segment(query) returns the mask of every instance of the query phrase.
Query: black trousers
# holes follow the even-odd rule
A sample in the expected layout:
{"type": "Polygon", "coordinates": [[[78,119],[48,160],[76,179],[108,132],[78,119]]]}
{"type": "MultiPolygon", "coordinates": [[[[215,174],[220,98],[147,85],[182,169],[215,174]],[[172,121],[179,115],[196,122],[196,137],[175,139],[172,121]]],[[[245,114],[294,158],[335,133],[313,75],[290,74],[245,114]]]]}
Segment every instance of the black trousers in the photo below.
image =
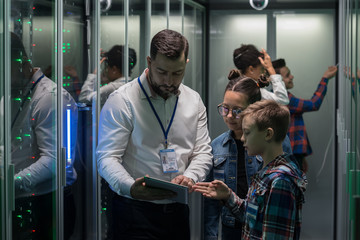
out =
{"type": "Polygon", "coordinates": [[[162,239],[166,240],[173,239],[186,240],[190,239],[189,212],[189,207],[186,205],[178,203],[164,204],[156,204],[149,202],[134,200],[119,196],[120,195],[115,195],[113,199],[113,231],[114,239],[118,240],[122,239],[126,240],[145,239],[162,239]]]}

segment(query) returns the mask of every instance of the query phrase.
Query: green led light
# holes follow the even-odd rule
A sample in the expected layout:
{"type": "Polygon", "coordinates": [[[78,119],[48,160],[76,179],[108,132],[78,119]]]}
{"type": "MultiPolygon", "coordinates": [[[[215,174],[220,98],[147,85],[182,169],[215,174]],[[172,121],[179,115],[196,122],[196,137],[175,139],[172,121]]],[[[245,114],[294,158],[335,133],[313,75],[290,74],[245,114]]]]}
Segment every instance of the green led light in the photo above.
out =
{"type": "Polygon", "coordinates": [[[67,43],[67,46],[70,46],[70,43],[67,43]]]}
{"type": "Polygon", "coordinates": [[[32,175],[29,173],[25,175],[30,176],[32,175]]]}
{"type": "Polygon", "coordinates": [[[40,31],[42,31],[41,27],[39,30],[40,31]]]}
{"type": "Polygon", "coordinates": [[[20,137],[16,137],[17,140],[22,140],[22,138],[20,137]]]}
{"type": "Polygon", "coordinates": [[[19,22],[21,22],[21,19],[16,20],[19,22]]]}
{"type": "Polygon", "coordinates": [[[37,31],[39,29],[35,28],[34,30],[37,31]]]}
{"type": "Polygon", "coordinates": [[[63,32],[66,32],[65,28],[64,30],[63,28],[63,32]]]}
{"type": "Polygon", "coordinates": [[[70,86],[70,83],[68,83],[67,86],[70,86]]]}
{"type": "Polygon", "coordinates": [[[66,79],[65,75],[63,78],[64,79],[66,79]]]}
{"type": "Polygon", "coordinates": [[[28,134],[24,134],[25,137],[30,137],[32,135],[28,134]]]}
{"type": "Polygon", "coordinates": [[[16,62],[20,62],[21,64],[22,60],[21,58],[19,58],[15,59],[16,62]]]}
{"type": "Polygon", "coordinates": [[[70,31],[71,30],[67,30],[68,34],[70,31]]]}
{"type": "Polygon", "coordinates": [[[70,79],[72,77],[68,76],[67,78],[70,79]]]}
{"type": "Polygon", "coordinates": [[[21,180],[21,176],[19,176],[16,178],[21,180]]]}
{"type": "Polygon", "coordinates": [[[66,53],[66,50],[63,50],[63,53],[66,53]]]}
{"type": "Polygon", "coordinates": [[[66,84],[63,84],[64,87],[66,87],[66,84]]]}
{"type": "Polygon", "coordinates": [[[21,98],[16,98],[13,100],[17,101],[21,101],[21,98]]]}
{"type": "Polygon", "coordinates": [[[17,215],[18,218],[22,218],[22,215],[17,215]]]}
{"type": "Polygon", "coordinates": [[[27,24],[31,24],[30,20],[29,22],[28,20],[27,24]]]}

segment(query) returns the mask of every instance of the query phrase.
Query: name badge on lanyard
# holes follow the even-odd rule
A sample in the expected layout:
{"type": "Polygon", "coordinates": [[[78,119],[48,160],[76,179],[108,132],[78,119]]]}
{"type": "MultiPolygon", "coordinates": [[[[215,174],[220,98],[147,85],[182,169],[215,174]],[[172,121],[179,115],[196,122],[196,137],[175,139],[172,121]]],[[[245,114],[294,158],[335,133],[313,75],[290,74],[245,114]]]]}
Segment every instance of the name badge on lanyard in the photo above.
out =
{"type": "Polygon", "coordinates": [[[161,149],[159,155],[160,155],[160,159],[164,173],[171,173],[178,172],[178,168],[176,154],[174,149],[168,149],[168,134],[174,118],[177,106],[178,101],[178,97],[177,97],[172,116],[170,122],[166,131],[150,99],[142,85],[140,79],[140,77],[138,77],[138,82],[148,101],[151,107],[151,108],[157,119],[164,135],[165,140],[164,145],[165,145],[165,149],[161,149]]]}
{"type": "Polygon", "coordinates": [[[163,149],[161,150],[160,151],[160,157],[163,170],[164,173],[171,173],[178,172],[178,167],[176,159],[176,154],[174,149],[163,149]]]}

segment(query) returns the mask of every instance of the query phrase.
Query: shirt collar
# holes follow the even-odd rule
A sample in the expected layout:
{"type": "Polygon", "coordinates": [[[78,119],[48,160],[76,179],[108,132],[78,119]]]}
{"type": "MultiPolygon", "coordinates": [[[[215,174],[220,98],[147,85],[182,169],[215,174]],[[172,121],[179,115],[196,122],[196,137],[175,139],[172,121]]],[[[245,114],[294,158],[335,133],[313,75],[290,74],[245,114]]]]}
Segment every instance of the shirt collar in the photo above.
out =
{"type": "Polygon", "coordinates": [[[222,143],[223,145],[223,146],[228,143],[228,142],[233,140],[234,138],[232,136],[232,132],[233,131],[229,130],[227,131],[222,143]]]}
{"type": "Polygon", "coordinates": [[[34,73],[31,79],[31,83],[36,82],[43,74],[43,73],[40,68],[32,68],[34,69],[34,73]]]}

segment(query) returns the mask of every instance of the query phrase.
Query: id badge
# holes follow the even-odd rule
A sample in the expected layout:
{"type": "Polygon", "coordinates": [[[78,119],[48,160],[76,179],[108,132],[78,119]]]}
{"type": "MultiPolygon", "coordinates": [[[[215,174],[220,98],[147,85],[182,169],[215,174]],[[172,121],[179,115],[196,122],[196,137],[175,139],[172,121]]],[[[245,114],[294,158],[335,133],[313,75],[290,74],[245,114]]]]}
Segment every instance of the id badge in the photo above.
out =
{"type": "Polygon", "coordinates": [[[161,150],[160,151],[160,158],[164,174],[165,173],[173,173],[178,172],[178,167],[176,159],[176,154],[174,149],[163,149],[161,150]]]}

